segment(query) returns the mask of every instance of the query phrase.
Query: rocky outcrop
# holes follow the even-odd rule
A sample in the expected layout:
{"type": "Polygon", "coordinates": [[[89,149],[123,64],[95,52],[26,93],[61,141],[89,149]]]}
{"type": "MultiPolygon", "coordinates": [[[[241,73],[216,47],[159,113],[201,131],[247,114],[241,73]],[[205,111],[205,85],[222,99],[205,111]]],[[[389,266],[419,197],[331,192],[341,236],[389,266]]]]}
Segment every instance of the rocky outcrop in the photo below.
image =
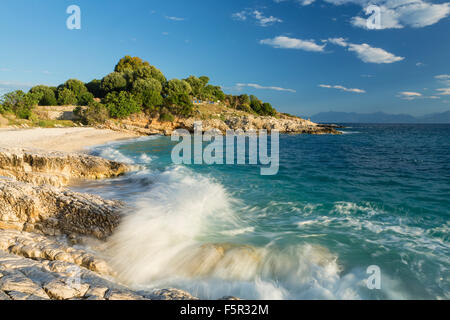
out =
{"type": "Polygon", "coordinates": [[[60,186],[67,185],[71,179],[97,179],[114,177],[122,174],[131,169],[124,164],[85,154],[57,152],[51,152],[36,150],[30,150],[19,148],[10,149],[0,148],[0,176],[12,177],[20,181],[29,182],[36,184],[50,184],[54,186],[60,186]]]}
{"type": "Polygon", "coordinates": [[[89,236],[104,239],[110,235],[119,223],[120,217],[118,211],[122,204],[117,201],[105,200],[97,196],[78,193],[48,185],[37,186],[12,180],[0,179],[0,228],[7,229],[30,231],[52,236],[64,234],[73,236],[80,235],[89,236]]]}
{"type": "Polygon", "coordinates": [[[111,276],[111,272],[104,261],[83,250],[67,246],[64,242],[53,237],[45,237],[31,233],[0,230],[0,300],[119,300],[192,300],[197,299],[188,293],[177,289],[169,289],[149,291],[134,291],[124,285],[116,283],[111,276]]]}
{"type": "Polygon", "coordinates": [[[273,130],[277,130],[281,133],[298,134],[340,134],[341,132],[330,126],[318,125],[310,121],[299,118],[280,115],[279,117],[259,116],[249,114],[244,116],[221,115],[223,117],[208,119],[186,118],[177,118],[172,122],[162,122],[157,119],[151,118],[144,115],[134,115],[130,118],[119,122],[115,121],[109,121],[100,127],[113,130],[136,133],[143,135],[150,135],[155,134],[170,135],[177,129],[186,129],[192,133],[194,129],[194,122],[201,121],[203,131],[217,130],[224,134],[227,130],[244,131],[266,129],[269,133],[273,130]]]}

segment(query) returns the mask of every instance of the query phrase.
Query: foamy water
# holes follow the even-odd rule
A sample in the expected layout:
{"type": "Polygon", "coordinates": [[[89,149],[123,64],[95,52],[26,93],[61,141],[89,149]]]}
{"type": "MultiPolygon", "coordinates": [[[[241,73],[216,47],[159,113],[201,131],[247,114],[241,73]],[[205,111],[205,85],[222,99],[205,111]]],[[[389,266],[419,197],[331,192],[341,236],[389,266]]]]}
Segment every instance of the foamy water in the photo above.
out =
{"type": "MultiPolygon", "coordinates": [[[[319,138],[324,143],[332,141],[342,148],[348,148],[349,141],[358,144],[366,135],[349,135],[344,139],[360,139],[339,141],[340,137],[328,136],[318,137],[302,136],[281,138],[292,150],[294,141],[303,153],[291,154],[281,162],[280,175],[270,178],[258,176],[259,168],[248,166],[173,166],[170,161],[171,142],[165,137],[142,139],[135,142],[112,144],[94,149],[95,153],[105,157],[138,165],[139,169],[119,179],[96,183],[96,187],[86,186],[86,190],[125,200],[129,207],[119,228],[107,243],[107,252],[120,280],[136,288],[156,288],[175,287],[187,290],[202,298],[214,299],[231,295],[249,299],[396,299],[420,298],[449,299],[449,221],[439,216],[442,207],[434,206],[435,215],[421,215],[414,206],[427,210],[434,202],[426,199],[409,202],[406,189],[413,186],[403,178],[396,177],[385,161],[395,161],[385,156],[372,164],[361,152],[361,147],[346,151],[345,166],[326,172],[327,166],[318,158],[328,156],[315,146],[319,138]],[[366,268],[371,265],[378,265],[382,273],[382,290],[369,290],[366,285],[366,268]],[[305,154],[312,158],[305,162],[305,154]],[[389,190],[385,198],[382,190],[389,190]]],[[[439,199],[436,180],[428,192],[418,189],[412,195],[439,199]]],[[[426,164],[427,160],[422,159],[413,166],[426,164]]],[[[422,177],[411,175],[412,182],[422,177]]],[[[334,152],[331,162],[339,152],[334,152]]]]}

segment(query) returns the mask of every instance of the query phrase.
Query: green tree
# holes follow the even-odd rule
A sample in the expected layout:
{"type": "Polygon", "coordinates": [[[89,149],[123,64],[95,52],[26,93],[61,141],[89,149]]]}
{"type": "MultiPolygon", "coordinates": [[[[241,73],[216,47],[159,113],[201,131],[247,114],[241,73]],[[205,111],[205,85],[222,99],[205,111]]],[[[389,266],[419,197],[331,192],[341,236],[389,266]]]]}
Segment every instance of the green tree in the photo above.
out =
{"type": "Polygon", "coordinates": [[[128,69],[129,70],[135,71],[142,67],[149,66],[151,65],[147,62],[138,57],[132,57],[128,55],[119,60],[119,61],[115,67],[115,72],[123,72],[128,69]]]}
{"type": "Polygon", "coordinates": [[[93,80],[86,84],[86,87],[89,92],[93,94],[95,98],[102,98],[104,97],[103,92],[101,88],[101,83],[102,81],[97,79],[93,79],[93,80]]]}
{"type": "Polygon", "coordinates": [[[192,75],[185,79],[184,79],[191,87],[192,91],[192,95],[198,98],[201,98],[201,96],[203,89],[205,85],[204,81],[203,81],[195,76],[192,76],[192,75]]]}
{"type": "Polygon", "coordinates": [[[74,92],[73,92],[67,88],[63,88],[58,91],[58,105],[62,105],[60,106],[67,105],[73,105],[77,104],[77,97],[74,92]]]}
{"type": "Polygon", "coordinates": [[[84,92],[78,97],[77,101],[77,105],[82,106],[87,106],[91,104],[94,100],[94,96],[92,93],[88,92],[84,92]]]}
{"type": "Polygon", "coordinates": [[[209,83],[210,79],[209,77],[205,76],[200,76],[199,78],[202,82],[203,83],[203,87],[204,87],[209,83]]]}
{"type": "Polygon", "coordinates": [[[32,87],[29,92],[32,93],[42,95],[42,98],[38,101],[38,105],[45,106],[53,106],[57,104],[57,102],[54,90],[50,87],[43,85],[38,85],[33,87],[32,87]]]}
{"type": "Polygon", "coordinates": [[[111,117],[121,119],[125,118],[134,113],[141,112],[141,107],[138,102],[135,98],[131,93],[124,91],[120,92],[112,92],[106,95],[104,102],[106,106],[109,111],[111,117]]]}
{"type": "Polygon", "coordinates": [[[180,94],[173,94],[167,97],[164,101],[164,105],[170,112],[180,116],[187,117],[191,116],[193,113],[193,105],[189,95],[182,93],[180,94]]]}
{"type": "Polygon", "coordinates": [[[166,80],[167,81],[164,75],[160,70],[153,66],[149,65],[150,66],[143,66],[133,71],[133,78],[134,80],[141,79],[154,79],[160,82],[161,85],[165,84],[166,80]]]}
{"type": "Polygon", "coordinates": [[[105,123],[109,117],[109,112],[106,106],[98,102],[94,101],[89,104],[89,105],[84,111],[81,107],[77,107],[74,111],[75,114],[82,119],[83,122],[88,125],[92,125],[100,123],[105,123]]]}
{"type": "Polygon", "coordinates": [[[18,117],[24,119],[29,119],[32,114],[32,110],[38,103],[42,97],[42,92],[34,93],[29,93],[25,94],[22,90],[16,90],[18,91],[11,92],[4,95],[1,101],[4,110],[12,112],[18,117]]]}
{"type": "Polygon", "coordinates": [[[106,93],[110,93],[116,91],[121,91],[126,89],[127,87],[127,81],[123,73],[118,72],[114,72],[109,74],[102,79],[101,86],[101,90],[106,93]]]}
{"type": "Polygon", "coordinates": [[[243,94],[239,96],[239,100],[240,104],[248,104],[249,106],[250,102],[250,99],[248,95],[247,94],[243,94]]]}
{"type": "Polygon", "coordinates": [[[275,109],[272,107],[270,103],[263,103],[261,109],[261,114],[263,115],[274,116],[276,113],[275,109]]]}
{"type": "Polygon", "coordinates": [[[185,80],[173,79],[169,81],[168,81],[165,86],[164,88],[164,92],[168,97],[182,94],[187,95],[188,95],[192,93],[192,89],[188,82],[185,81],[185,80]]]}
{"type": "Polygon", "coordinates": [[[207,85],[203,90],[203,94],[202,94],[204,99],[207,99],[215,101],[219,100],[221,101],[225,100],[226,97],[222,90],[220,86],[207,85]]]}
{"type": "Polygon", "coordinates": [[[62,87],[65,88],[66,88],[73,92],[77,98],[81,96],[83,93],[88,92],[88,90],[83,82],[79,80],[75,79],[69,79],[64,83],[62,87]]]}
{"type": "Polygon", "coordinates": [[[147,91],[154,91],[160,93],[161,93],[162,89],[162,84],[161,86],[160,82],[155,79],[149,78],[151,79],[137,79],[137,80],[133,82],[132,89],[132,93],[136,95],[139,95],[147,91]]]}
{"type": "Polygon", "coordinates": [[[262,109],[262,103],[256,96],[252,95],[250,97],[250,107],[258,114],[260,114],[262,109]]]}

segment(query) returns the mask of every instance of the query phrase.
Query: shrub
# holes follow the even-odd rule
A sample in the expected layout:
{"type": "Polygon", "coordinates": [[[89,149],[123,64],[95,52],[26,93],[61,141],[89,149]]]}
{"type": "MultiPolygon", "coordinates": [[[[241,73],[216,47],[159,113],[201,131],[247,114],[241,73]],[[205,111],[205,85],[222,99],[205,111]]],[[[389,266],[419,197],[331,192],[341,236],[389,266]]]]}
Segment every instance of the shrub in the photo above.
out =
{"type": "Polygon", "coordinates": [[[131,93],[124,91],[119,92],[114,92],[110,93],[105,97],[104,102],[106,106],[109,111],[111,117],[120,119],[125,118],[134,113],[140,112],[141,108],[139,104],[131,93]]]}
{"type": "Polygon", "coordinates": [[[115,67],[115,72],[122,72],[128,69],[134,71],[142,67],[149,66],[151,65],[147,62],[138,57],[132,57],[128,55],[119,60],[119,61],[115,67]]]}
{"type": "Polygon", "coordinates": [[[109,112],[106,106],[98,102],[92,101],[87,108],[83,110],[81,107],[77,107],[74,111],[74,114],[81,118],[84,124],[91,125],[105,123],[109,116],[109,112]]]}
{"type": "Polygon", "coordinates": [[[102,79],[101,84],[101,89],[105,94],[110,93],[116,91],[121,91],[126,89],[127,87],[127,81],[124,75],[124,74],[117,72],[113,72],[108,75],[102,79]]]}
{"type": "Polygon", "coordinates": [[[77,100],[77,105],[82,106],[86,106],[91,104],[94,100],[94,96],[92,93],[88,92],[85,92],[79,96],[77,100]]]}
{"type": "Polygon", "coordinates": [[[164,89],[164,93],[168,96],[174,96],[182,94],[188,95],[191,94],[192,90],[191,85],[190,87],[189,83],[184,80],[175,79],[171,79],[173,80],[168,81],[165,86],[164,89]]]}
{"type": "Polygon", "coordinates": [[[193,113],[193,105],[190,98],[187,94],[177,94],[169,96],[164,100],[164,104],[167,109],[173,113],[174,113],[181,116],[188,117],[192,115],[193,113]]]}
{"type": "Polygon", "coordinates": [[[58,105],[62,105],[60,106],[67,105],[75,105],[77,102],[77,97],[74,92],[73,92],[67,88],[63,88],[58,91],[58,105]]]}
{"type": "Polygon", "coordinates": [[[104,98],[103,91],[101,88],[101,82],[103,81],[96,79],[93,80],[86,84],[86,87],[89,92],[92,93],[95,98],[104,98]]]}
{"type": "Polygon", "coordinates": [[[57,104],[55,93],[53,88],[43,85],[37,85],[39,86],[32,87],[29,92],[32,93],[38,94],[42,94],[42,98],[38,101],[38,104],[42,106],[53,106],[57,104]]]}
{"type": "Polygon", "coordinates": [[[79,80],[75,79],[68,79],[62,86],[62,88],[65,88],[73,92],[77,98],[77,99],[83,94],[86,92],[88,92],[88,90],[83,82],[79,80]]]}
{"type": "Polygon", "coordinates": [[[139,95],[147,91],[154,91],[160,94],[162,90],[162,86],[158,80],[154,79],[138,79],[132,83],[132,90],[133,94],[138,95],[139,95]]]}
{"type": "Polygon", "coordinates": [[[3,105],[2,110],[13,112],[18,118],[25,119],[29,119],[32,114],[32,110],[38,103],[41,98],[42,100],[42,93],[29,93],[25,94],[22,90],[18,90],[13,92],[8,93],[3,96],[1,103],[3,105]]]}
{"type": "Polygon", "coordinates": [[[174,116],[165,108],[163,108],[160,113],[159,120],[165,122],[173,122],[174,120],[174,116]]]}

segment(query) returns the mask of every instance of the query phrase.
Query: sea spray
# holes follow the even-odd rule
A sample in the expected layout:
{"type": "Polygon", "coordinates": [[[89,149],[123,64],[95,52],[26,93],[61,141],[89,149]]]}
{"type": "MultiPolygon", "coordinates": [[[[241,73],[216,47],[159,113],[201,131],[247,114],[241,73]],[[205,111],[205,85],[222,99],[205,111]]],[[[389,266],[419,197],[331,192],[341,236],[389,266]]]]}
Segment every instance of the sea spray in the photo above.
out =
{"type": "MultiPolygon", "coordinates": [[[[336,256],[323,247],[316,245],[294,245],[282,248],[270,244],[263,246],[244,245],[233,242],[233,233],[223,235],[223,230],[239,230],[237,234],[255,231],[237,217],[233,208],[237,201],[233,199],[219,183],[190,171],[191,170],[178,166],[152,177],[154,181],[150,190],[136,201],[135,208],[125,216],[119,228],[108,243],[111,262],[121,281],[137,287],[177,286],[195,293],[204,298],[216,298],[222,295],[238,295],[244,298],[276,299],[300,297],[309,292],[315,297],[334,297],[332,290],[340,280],[340,269],[336,256]]],[[[354,298],[359,296],[354,292],[354,298]]]]}

